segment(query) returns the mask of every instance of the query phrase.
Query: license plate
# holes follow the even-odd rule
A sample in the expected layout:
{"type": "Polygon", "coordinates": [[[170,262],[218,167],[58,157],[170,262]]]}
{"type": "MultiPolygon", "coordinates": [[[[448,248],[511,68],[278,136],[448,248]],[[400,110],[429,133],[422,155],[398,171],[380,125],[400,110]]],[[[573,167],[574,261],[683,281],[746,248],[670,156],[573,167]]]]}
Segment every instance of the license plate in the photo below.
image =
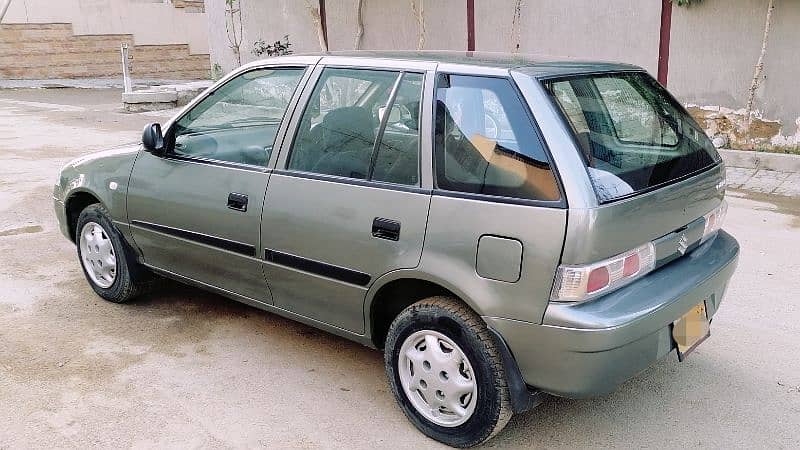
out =
{"type": "Polygon", "coordinates": [[[683,316],[679,319],[673,322],[672,333],[673,338],[676,343],[678,356],[679,361],[683,361],[689,353],[693,351],[697,346],[710,336],[710,325],[707,315],[705,301],[703,301],[694,306],[683,316]]]}

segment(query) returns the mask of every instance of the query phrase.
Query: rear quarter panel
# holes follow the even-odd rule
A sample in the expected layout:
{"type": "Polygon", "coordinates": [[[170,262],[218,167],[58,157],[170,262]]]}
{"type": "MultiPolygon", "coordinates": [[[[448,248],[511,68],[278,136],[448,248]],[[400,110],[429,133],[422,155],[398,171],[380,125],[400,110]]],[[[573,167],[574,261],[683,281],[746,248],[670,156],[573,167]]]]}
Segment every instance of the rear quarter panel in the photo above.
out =
{"type": "Polygon", "coordinates": [[[565,231],[566,209],[499,203],[434,195],[432,199],[425,242],[419,271],[456,286],[466,302],[482,316],[501,317],[540,323],[548,303],[555,272],[560,257],[565,231]],[[515,282],[500,281],[482,277],[476,272],[476,260],[479,238],[484,235],[490,235],[515,239],[522,243],[522,260],[519,280],[515,282]]]}

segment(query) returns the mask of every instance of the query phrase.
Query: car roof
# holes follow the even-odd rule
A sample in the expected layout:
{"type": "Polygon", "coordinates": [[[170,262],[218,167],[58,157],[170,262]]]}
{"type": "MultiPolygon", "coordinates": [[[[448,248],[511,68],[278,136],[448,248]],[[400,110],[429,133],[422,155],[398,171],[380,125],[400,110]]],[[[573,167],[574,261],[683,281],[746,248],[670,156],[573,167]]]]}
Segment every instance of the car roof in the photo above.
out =
{"type": "Polygon", "coordinates": [[[638,66],[616,62],[579,60],[575,58],[509,53],[454,51],[332,51],[334,52],[300,54],[291,56],[317,56],[329,58],[363,58],[365,62],[376,59],[402,61],[402,60],[466,65],[476,67],[487,67],[513,70],[535,77],[544,77],[597,72],[643,70],[638,66]]]}

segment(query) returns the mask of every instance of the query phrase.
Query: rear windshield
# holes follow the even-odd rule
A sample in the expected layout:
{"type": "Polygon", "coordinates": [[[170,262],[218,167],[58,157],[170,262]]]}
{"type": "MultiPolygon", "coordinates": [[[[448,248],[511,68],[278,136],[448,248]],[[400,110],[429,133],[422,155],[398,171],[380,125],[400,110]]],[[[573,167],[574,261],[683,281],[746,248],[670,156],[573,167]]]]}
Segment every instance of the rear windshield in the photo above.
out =
{"type": "Polygon", "coordinates": [[[716,164],[720,158],[709,138],[674,98],[653,78],[642,72],[627,72],[574,76],[545,80],[545,87],[572,127],[599,200],[603,203],[637,194],[677,180],[716,164]]]}

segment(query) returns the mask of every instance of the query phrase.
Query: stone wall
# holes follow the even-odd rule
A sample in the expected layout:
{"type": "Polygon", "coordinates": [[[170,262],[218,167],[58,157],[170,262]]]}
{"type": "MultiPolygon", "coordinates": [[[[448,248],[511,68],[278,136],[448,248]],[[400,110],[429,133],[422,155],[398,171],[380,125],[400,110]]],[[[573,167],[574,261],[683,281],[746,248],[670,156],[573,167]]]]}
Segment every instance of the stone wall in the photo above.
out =
{"type": "Polygon", "coordinates": [[[132,34],[75,35],[71,24],[2,24],[0,28],[0,79],[60,79],[85,78],[121,77],[122,67],[120,47],[122,43],[128,43],[131,74],[135,79],[208,79],[210,69],[209,56],[190,54],[188,44],[136,45],[132,34]]]}
{"type": "Polygon", "coordinates": [[[187,44],[192,54],[209,54],[208,31],[209,23],[206,14],[199,8],[203,1],[193,0],[176,0],[172,2],[165,0],[12,0],[9,8],[3,20],[3,24],[38,24],[61,23],[71,24],[75,35],[116,35],[125,34],[132,35],[137,45],[156,45],[187,44]]]}

